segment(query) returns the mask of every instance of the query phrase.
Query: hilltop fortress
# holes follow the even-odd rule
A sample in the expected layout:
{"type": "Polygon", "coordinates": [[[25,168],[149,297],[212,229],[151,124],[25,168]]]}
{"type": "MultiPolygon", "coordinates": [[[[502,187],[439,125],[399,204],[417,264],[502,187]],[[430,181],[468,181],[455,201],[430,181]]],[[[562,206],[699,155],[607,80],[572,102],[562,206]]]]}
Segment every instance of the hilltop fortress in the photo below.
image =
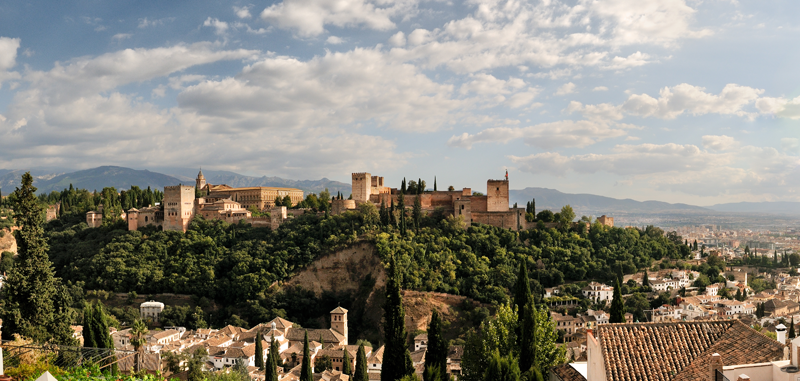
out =
{"type": "MultiPolygon", "coordinates": [[[[405,194],[405,204],[408,209],[414,204],[415,198],[419,198],[423,210],[430,212],[440,208],[446,215],[461,216],[468,225],[472,223],[479,223],[517,230],[526,229],[525,208],[509,208],[509,181],[506,173],[506,178],[501,180],[487,180],[487,187],[485,195],[473,195],[471,188],[449,191],[425,191],[420,194],[405,194]]],[[[383,204],[388,206],[392,203],[397,204],[397,199],[401,193],[398,189],[384,186],[384,177],[373,176],[369,173],[352,173],[352,200],[334,200],[332,207],[334,214],[341,213],[347,210],[356,209],[359,204],[370,202],[377,205],[383,204]]]]}
{"type": "MultiPolygon", "coordinates": [[[[199,214],[206,219],[217,219],[232,223],[236,223],[242,220],[256,226],[269,226],[276,229],[287,217],[287,206],[276,206],[275,201],[277,197],[284,198],[288,196],[293,207],[305,198],[302,190],[293,188],[265,187],[254,187],[234,188],[224,184],[218,185],[208,184],[201,170],[194,186],[188,185],[165,186],[163,204],[139,209],[132,208],[121,216],[127,221],[129,230],[136,230],[140,227],[149,225],[160,226],[166,231],[179,231],[186,232],[192,219],[199,214]],[[270,217],[253,217],[252,210],[270,214],[270,217]],[[196,197],[199,192],[202,197],[196,197]]],[[[102,223],[102,207],[97,211],[87,212],[86,221],[90,227],[99,227],[102,223]]]]}

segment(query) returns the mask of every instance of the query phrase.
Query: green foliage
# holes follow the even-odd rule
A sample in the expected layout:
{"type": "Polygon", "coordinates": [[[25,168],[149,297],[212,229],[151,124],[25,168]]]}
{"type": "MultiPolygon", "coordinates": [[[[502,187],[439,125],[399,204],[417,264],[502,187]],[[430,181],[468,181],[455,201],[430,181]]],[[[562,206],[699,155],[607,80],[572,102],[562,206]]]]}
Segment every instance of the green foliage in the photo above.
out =
{"type": "Polygon", "coordinates": [[[35,195],[36,188],[32,186],[33,179],[29,172],[22,176],[21,185],[14,193],[14,219],[20,227],[15,233],[18,249],[18,260],[8,273],[3,288],[3,300],[0,310],[4,324],[3,332],[8,338],[12,334],[17,333],[41,343],[50,341],[55,343],[71,345],[75,344],[70,326],[73,319],[70,294],[61,283],[61,279],[56,278],[48,255],[49,247],[43,229],[43,209],[35,195]]]}
{"type": "Polygon", "coordinates": [[[188,381],[203,381],[205,378],[203,374],[203,365],[205,361],[205,358],[208,354],[205,348],[201,347],[196,350],[192,353],[190,358],[187,364],[187,377],[188,381]]]}
{"type": "Polygon", "coordinates": [[[314,373],[321,373],[327,370],[332,370],[333,366],[332,361],[329,356],[325,355],[315,357],[314,365],[314,373]]]}
{"type": "Polygon", "coordinates": [[[149,331],[143,321],[138,318],[133,324],[129,333],[131,338],[131,343],[134,347],[134,351],[139,351],[146,343],[146,336],[149,331]]]}
{"type": "Polygon", "coordinates": [[[510,355],[502,355],[496,350],[492,353],[488,362],[488,366],[485,371],[483,381],[520,381],[520,371],[517,359],[510,355]]]}
{"type": "Polygon", "coordinates": [[[305,332],[303,348],[303,357],[301,370],[300,381],[313,381],[313,376],[311,366],[311,357],[309,348],[308,333],[306,330],[305,332]]]}
{"type": "Polygon", "coordinates": [[[274,337],[274,332],[271,336],[271,342],[265,367],[265,381],[278,381],[277,367],[282,361],[280,357],[279,350],[279,345],[274,337]]]}
{"type": "Polygon", "coordinates": [[[408,349],[406,345],[407,335],[405,328],[405,312],[402,303],[400,275],[393,255],[389,260],[389,267],[387,272],[386,299],[384,306],[384,335],[385,345],[381,375],[381,381],[393,381],[408,375],[412,375],[414,370],[408,349]]]}
{"type": "MultiPolygon", "coordinates": [[[[263,353],[264,353],[262,341],[262,336],[260,333],[256,336],[255,343],[255,366],[260,370],[265,370],[264,357],[263,353]]],[[[271,365],[273,364],[268,364],[271,365]]]]}
{"type": "Polygon", "coordinates": [[[353,377],[353,381],[369,381],[367,366],[367,360],[366,358],[364,345],[362,342],[359,347],[356,359],[356,368],[353,377]]]}
{"type": "Polygon", "coordinates": [[[449,342],[443,337],[442,326],[442,321],[437,310],[433,309],[431,321],[427,329],[428,345],[425,357],[425,369],[423,375],[423,381],[446,380],[446,373],[447,355],[449,347],[449,342]]]}
{"type": "Polygon", "coordinates": [[[347,349],[345,349],[343,354],[342,373],[348,375],[348,376],[352,376],[353,372],[352,367],[352,360],[349,353],[347,349]]]}
{"type": "Polygon", "coordinates": [[[613,298],[611,304],[610,310],[609,323],[625,323],[625,306],[622,298],[620,281],[617,279],[614,289],[613,298]]]}
{"type": "Polygon", "coordinates": [[[650,303],[644,293],[639,292],[633,294],[629,296],[625,299],[625,306],[626,310],[632,313],[635,320],[641,322],[647,321],[645,310],[650,309],[650,303]]]}

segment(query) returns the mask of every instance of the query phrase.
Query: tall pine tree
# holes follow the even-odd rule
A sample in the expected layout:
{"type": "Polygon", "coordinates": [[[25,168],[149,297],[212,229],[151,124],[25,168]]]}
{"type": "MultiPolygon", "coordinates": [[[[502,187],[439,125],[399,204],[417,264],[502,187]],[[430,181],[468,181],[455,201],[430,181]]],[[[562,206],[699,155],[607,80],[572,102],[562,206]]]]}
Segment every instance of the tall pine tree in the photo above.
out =
{"type": "Polygon", "coordinates": [[[442,321],[437,310],[434,309],[432,314],[431,321],[427,330],[428,344],[427,350],[425,356],[425,369],[423,375],[424,381],[446,380],[446,371],[447,355],[449,347],[449,342],[444,339],[442,329],[442,321]]]}
{"type": "Polygon", "coordinates": [[[413,364],[406,344],[405,313],[402,303],[401,288],[401,281],[394,254],[391,255],[386,288],[386,301],[384,305],[384,325],[385,345],[381,375],[381,381],[393,381],[398,380],[407,375],[412,375],[414,371],[413,364]]]}
{"type": "Polygon", "coordinates": [[[613,298],[610,309],[609,323],[625,323],[625,308],[624,303],[622,299],[621,292],[621,287],[619,278],[617,278],[616,281],[613,294],[613,298]]]}
{"type": "Polygon", "coordinates": [[[649,278],[649,276],[647,272],[647,269],[644,269],[642,281],[642,286],[645,287],[650,287],[649,278]]]}
{"type": "Polygon", "coordinates": [[[7,338],[16,333],[42,343],[47,341],[60,344],[75,345],[70,324],[73,319],[69,307],[71,300],[60,280],[54,276],[53,266],[48,256],[49,247],[44,236],[43,223],[44,211],[37,198],[32,176],[27,172],[22,177],[20,186],[14,193],[14,218],[20,229],[14,232],[18,249],[18,259],[15,266],[9,270],[3,288],[5,305],[1,313],[5,328],[3,332],[7,338]]]}
{"type": "Polygon", "coordinates": [[[308,333],[309,332],[305,331],[304,344],[302,365],[301,370],[300,381],[313,381],[313,376],[311,366],[311,357],[309,348],[308,333]]]}
{"type": "Polygon", "coordinates": [[[356,360],[356,367],[353,378],[353,381],[367,381],[369,380],[367,368],[367,361],[365,353],[365,349],[363,344],[361,344],[358,350],[356,360]]]}

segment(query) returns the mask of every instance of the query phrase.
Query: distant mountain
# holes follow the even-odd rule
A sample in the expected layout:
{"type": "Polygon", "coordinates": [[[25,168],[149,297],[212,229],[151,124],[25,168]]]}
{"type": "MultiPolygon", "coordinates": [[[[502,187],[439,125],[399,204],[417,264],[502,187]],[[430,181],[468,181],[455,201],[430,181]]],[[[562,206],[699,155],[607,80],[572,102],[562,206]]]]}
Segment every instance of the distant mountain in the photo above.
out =
{"type": "Polygon", "coordinates": [[[751,213],[784,214],[800,214],[800,202],[790,202],[780,201],[778,202],[745,202],[718,204],[705,207],[708,209],[720,212],[751,213]]]}
{"type": "MultiPolygon", "coordinates": [[[[307,193],[316,193],[318,194],[326,189],[333,195],[340,191],[346,197],[350,196],[352,188],[350,184],[332,180],[325,178],[318,180],[294,180],[277,177],[262,176],[262,177],[249,176],[227,171],[204,170],[202,171],[207,182],[211,184],[225,184],[234,187],[251,187],[255,186],[274,187],[282,187],[297,188],[302,190],[307,193]]],[[[176,168],[164,168],[163,171],[183,180],[185,182],[190,180],[193,184],[197,176],[198,169],[176,168]]]]}
{"type": "Polygon", "coordinates": [[[702,207],[685,204],[674,204],[657,201],[638,201],[630,199],[618,199],[588,194],[570,194],[547,188],[530,187],[520,190],[510,190],[509,195],[511,204],[518,203],[519,206],[524,206],[529,201],[535,198],[537,211],[544,209],[558,210],[565,205],[570,205],[577,211],[606,213],[617,212],[652,212],[675,211],[709,211],[702,207]]]}
{"type": "MultiPolygon", "coordinates": [[[[53,173],[41,170],[31,172],[34,177],[34,185],[38,188],[37,193],[48,193],[54,190],[60,191],[66,188],[71,184],[76,188],[82,188],[90,190],[101,190],[105,187],[114,187],[119,190],[129,189],[132,184],[144,188],[149,186],[153,189],[161,189],[165,186],[182,184],[189,185],[194,185],[197,174],[196,170],[171,168],[168,172],[178,173],[171,175],[145,170],[137,170],[109,165],[90,169],[66,173],[53,173]]],[[[288,187],[300,189],[307,193],[319,193],[327,188],[332,195],[341,192],[347,197],[351,194],[351,185],[325,178],[318,180],[293,180],[267,176],[259,177],[247,176],[227,171],[204,170],[204,175],[208,183],[215,184],[225,184],[235,187],[263,186],[272,187],[288,187]]],[[[6,195],[12,192],[18,186],[22,175],[27,170],[14,170],[0,169],[0,190],[6,195]]]]}
{"type": "Polygon", "coordinates": [[[124,167],[110,166],[102,166],[100,167],[63,174],[47,179],[38,180],[33,183],[38,189],[38,193],[48,193],[52,191],[60,191],[66,188],[71,184],[76,188],[83,188],[89,190],[101,190],[105,187],[113,187],[118,190],[129,189],[134,185],[144,189],[148,187],[163,190],[163,186],[176,185],[181,183],[194,185],[194,182],[186,182],[172,176],[146,170],[136,170],[124,167]]]}

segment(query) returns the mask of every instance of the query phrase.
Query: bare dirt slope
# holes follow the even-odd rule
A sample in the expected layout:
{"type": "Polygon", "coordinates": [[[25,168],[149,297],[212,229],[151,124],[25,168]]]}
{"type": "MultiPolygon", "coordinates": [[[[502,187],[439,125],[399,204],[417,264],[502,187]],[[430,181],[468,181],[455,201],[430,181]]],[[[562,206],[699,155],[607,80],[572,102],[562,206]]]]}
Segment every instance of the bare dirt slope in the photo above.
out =
{"type": "MultiPolygon", "coordinates": [[[[376,344],[381,342],[382,335],[381,331],[386,278],[385,268],[371,243],[360,243],[345,249],[335,252],[317,260],[291,279],[285,282],[284,286],[301,286],[320,295],[324,292],[332,292],[340,295],[344,293],[352,295],[349,318],[350,322],[355,324],[358,338],[365,338],[376,344]]],[[[438,310],[445,322],[446,327],[445,336],[451,339],[461,336],[478,322],[488,311],[485,307],[467,297],[431,292],[407,291],[402,295],[406,314],[406,327],[409,334],[426,330],[434,309],[438,310]]]]}
{"type": "Polygon", "coordinates": [[[13,230],[16,230],[18,228],[15,226],[10,229],[12,230],[6,229],[1,229],[3,237],[0,237],[0,253],[5,252],[11,252],[17,255],[17,246],[16,241],[14,237],[13,230]]]}
{"type": "Polygon", "coordinates": [[[331,291],[336,293],[345,292],[357,292],[363,279],[370,275],[375,281],[374,289],[381,289],[385,286],[386,276],[384,267],[375,251],[375,247],[370,243],[359,243],[348,248],[327,255],[315,261],[305,269],[286,282],[286,286],[302,286],[305,290],[310,290],[319,295],[324,291],[331,291]]]}

